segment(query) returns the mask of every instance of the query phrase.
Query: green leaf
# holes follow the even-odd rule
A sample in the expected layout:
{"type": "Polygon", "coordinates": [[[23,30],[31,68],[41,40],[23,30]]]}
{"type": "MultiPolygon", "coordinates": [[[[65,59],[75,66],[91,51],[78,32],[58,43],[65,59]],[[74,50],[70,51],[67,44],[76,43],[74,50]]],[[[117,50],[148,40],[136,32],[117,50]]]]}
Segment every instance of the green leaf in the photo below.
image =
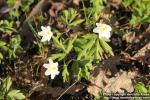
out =
{"type": "Polygon", "coordinates": [[[53,42],[56,48],[57,48],[65,52],[66,54],[66,51],[64,46],[61,41],[57,40],[59,39],[57,38],[53,36],[52,35],[53,42]]]}
{"type": "Polygon", "coordinates": [[[111,41],[107,38],[103,37],[102,40],[106,42],[110,42],[111,41]]]}
{"type": "Polygon", "coordinates": [[[0,100],[4,100],[4,95],[3,91],[0,90],[0,100]]]}
{"type": "Polygon", "coordinates": [[[146,23],[150,23],[150,17],[148,16],[146,16],[142,18],[141,23],[144,23],[142,24],[146,23]]]}
{"type": "Polygon", "coordinates": [[[87,34],[81,37],[84,37],[82,38],[89,39],[93,39],[97,38],[97,35],[93,34],[87,34]]]}
{"type": "Polygon", "coordinates": [[[12,81],[10,77],[6,77],[8,78],[5,78],[3,82],[2,87],[6,93],[7,92],[8,92],[12,84],[12,81]]]}
{"type": "Polygon", "coordinates": [[[98,39],[100,40],[100,43],[105,52],[111,54],[109,55],[114,56],[114,54],[111,47],[102,39],[98,39]]]}
{"type": "Polygon", "coordinates": [[[78,19],[74,21],[70,24],[68,25],[72,26],[76,26],[80,24],[85,20],[83,19],[78,19]]]}
{"type": "Polygon", "coordinates": [[[100,45],[99,41],[97,40],[96,46],[97,48],[97,52],[99,52],[101,58],[100,59],[100,60],[103,59],[103,55],[104,51],[100,45]]]}
{"type": "Polygon", "coordinates": [[[7,4],[10,6],[14,6],[16,2],[16,0],[7,0],[7,4]]]}
{"type": "Polygon", "coordinates": [[[150,96],[150,85],[146,88],[149,88],[147,90],[150,96]]]}
{"type": "Polygon", "coordinates": [[[132,20],[131,18],[130,23],[134,25],[138,23],[139,23],[139,22],[138,18],[134,15],[132,13],[132,20]]]}
{"type": "Polygon", "coordinates": [[[71,8],[67,11],[69,12],[69,16],[70,20],[69,18],[69,23],[70,23],[74,20],[77,15],[77,13],[76,9],[71,8]]]}
{"type": "Polygon", "coordinates": [[[130,5],[132,5],[130,4],[134,2],[134,0],[124,0],[124,2],[123,2],[126,7],[128,7],[130,5]]]}
{"type": "Polygon", "coordinates": [[[96,47],[95,55],[95,59],[100,59],[101,60],[103,53],[102,55],[103,51],[102,53],[100,49],[102,49],[100,47],[99,40],[96,40],[96,44],[95,49],[96,47]]]}
{"type": "Polygon", "coordinates": [[[73,39],[69,39],[68,44],[67,42],[66,52],[69,53],[73,47],[73,44],[75,40],[77,37],[78,36],[74,36],[74,38],[73,39]]]}
{"type": "Polygon", "coordinates": [[[81,72],[81,76],[88,80],[90,79],[90,71],[89,73],[88,69],[84,68],[82,68],[81,72]]]}
{"type": "Polygon", "coordinates": [[[76,10],[72,8],[67,9],[69,10],[64,10],[59,18],[59,19],[62,23],[71,27],[75,27],[82,23],[84,20],[85,19],[76,19],[77,14],[78,15],[76,10]]]}
{"type": "Polygon", "coordinates": [[[20,92],[20,90],[11,90],[7,95],[13,100],[21,100],[25,99],[25,95],[24,97],[23,93],[20,92]]]}
{"type": "Polygon", "coordinates": [[[74,61],[76,62],[73,62],[72,67],[73,72],[75,72],[75,74],[78,80],[81,78],[81,69],[78,63],[78,61],[74,61]]]}
{"type": "Polygon", "coordinates": [[[58,53],[56,54],[52,54],[49,58],[53,59],[54,60],[61,58],[63,55],[64,57],[64,53],[58,53]]]}
{"type": "Polygon", "coordinates": [[[82,51],[82,49],[78,47],[74,47],[76,53],[77,52],[78,53],[82,51]]]}
{"type": "Polygon", "coordinates": [[[96,50],[95,45],[94,44],[93,46],[87,53],[87,54],[90,58],[93,57],[95,56],[93,56],[96,50]]]}
{"type": "Polygon", "coordinates": [[[60,61],[66,57],[66,53],[59,53],[57,54],[53,54],[48,58],[54,59],[52,60],[56,60],[56,58],[59,62],[60,61]]]}
{"type": "Polygon", "coordinates": [[[69,80],[69,74],[68,69],[66,64],[65,63],[62,74],[63,78],[63,82],[65,82],[69,80]]]}
{"type": "Polygon", "coordinates": [[[2,46],[6,45],[6,42],[0,41],[0,49],[1,47],[2,46]]]}
{"type": "Polygon", "coordinates": [[[147,93],[147,90],[144,84],[140,82],[141,83],[137,83],[134,87],[136,92],[145,93],[147,93]]]}
{"type": "Polygon", "coordinates": [[[33,0],[21,0],[21,5],[22,3],[21,7],[23,12],[28,12],[30,9],[30,5],[35,1],[33,0]]]}
{"type": "Polygon", "coordinates": [[[0,53],[0,60],[4,59],[3,58],[3,56],[1,52],[0,53]]]}
{"type": "Polygon", "coordinates": [[[95,42],[94,38],[93,40],[88,41],[85,45],[82,46],[83,50],[80,52],[79,53],[77,59],[78,60],[79,60],[84,56],[86,56],[86,53],[89,48],[89,51],[95,42]]]}
{"type": "Polygon", "coordinates": [[[67,55],[65,52],[64,55],[62,55],[59,59],[58,57],[58,61],[60,61],[64,59],[67,55]]]}

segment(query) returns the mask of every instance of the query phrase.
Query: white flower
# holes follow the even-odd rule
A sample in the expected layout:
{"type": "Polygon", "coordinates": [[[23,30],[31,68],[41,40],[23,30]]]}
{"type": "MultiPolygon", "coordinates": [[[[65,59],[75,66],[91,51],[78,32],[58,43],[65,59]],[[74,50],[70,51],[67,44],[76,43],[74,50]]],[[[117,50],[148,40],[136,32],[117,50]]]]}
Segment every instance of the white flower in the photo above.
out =
{"type": "Polygon", "coordinates": [[[94,34],[95,33],[98,33],[99,34],[99,38],[100,38],[104,37],[109,39],[111,35],[110,31],[113,29],[108,25],[106,24],[96,23],[96,25],[97,27],[93,29],[94,34]]]}
{"type": "Polygon", "coordinates": [[[53,34],[51,31],[51,27],[49,26],[43,27],[45,26],[41,26],[42,31],[37,33],[39,34],[38,35],[42,36],[41,42],[42,41],[43,42],[47,41],[51,41],[50,40],[53,34]]]}
{"type": "Polygon", "coordinates": [[[46,68],[48,69],[45,71],[45,74],[46,76],[51,75],[51,79],[54,79],[55,76],[59,74],[58,67],[58,62],[56,62],[54,63],[52,59],[49,59],[49,63],[47,64],[42,65],[46,68]]]}

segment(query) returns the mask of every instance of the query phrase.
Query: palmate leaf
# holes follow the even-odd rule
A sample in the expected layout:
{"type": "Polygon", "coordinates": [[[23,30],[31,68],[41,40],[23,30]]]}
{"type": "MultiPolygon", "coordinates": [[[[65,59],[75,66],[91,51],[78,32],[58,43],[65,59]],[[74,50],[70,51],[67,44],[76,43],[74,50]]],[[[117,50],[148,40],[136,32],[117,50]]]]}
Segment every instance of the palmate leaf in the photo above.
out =
{"type": "Polygon", "coordinates": [[[35,1],[33,0],[21,0],[21,5],[22,3],[21,7],[23,12],[28,12],[30,8],[30,5],[35,1]]]}
{"type": "Polygon", "coordinates": [[[68,53],[72,50],[74,41],[76,40],[77,36],[74,36],[74,37],[68,40],[66,48],[66,52],[68,53]]]}
{"type": "Polygon", "coordinates": [[[65,57],[66,54],[64,53],[56,53],[58,54],[53,54],[48,58],[52,58],[51,59],[60,61],[61,60],[65,57]]]}
{"type": "Polygon", "coordinates": [[[89,79],[90,75],[90,71],[92,68],[92,64],[90,60],[76,60],[78,61],[74,61],[74,63],[72,65],[72,69],[75,73],[76,76],[78,80],[82,77],[86,79],[89,79]]]}
{"type": "Polygon", "coordinates": [[[95,55],[95,59],[99,59],[99,60],[103,59],[103,51],[101,47],[100,46],[98,38],[96,41],[96,44],[95,49],[96,47],[95,55]]]}
{"type": "Polygon", "coordinates": [[[74,21],[69,24],[71,26],[76,26],[80,24],[85,20],[83,19],[78,19],[74,21]]]}
{"type": "Polygon", "coordinates": [[[127,7],[133,3],[135,1],[133,0],[124,0],[124,2],[123,2],[126,7],[127,7]]]}
{"type": "Polygon", "coordinates": [[[100,44],[104,50],[104,51],[112,56],[114,56],[114,54],[111,47],[106,43],[108,42],[106,42],[102,39],[98,39],[100,40],[100,44]]]}
{"type": "Polygon", "coordinates": [[[86,58],[92,58],[93,59],[95,51],[96,51],[95,45],[93,45],[93,46],[90,50],[89,49],[87,53],[88,57],[86,58]]]}
{"type": "Polygon", "coordinates": [[[69,14],[69,23],[73,23],[72,22],[75,18],[77,15],[77,11],[75,9],[71,8],[68,10],[69,14]]]}
{"type": "Polygon", "coordinates": [[[11,100],[21,100],[25,99],[25,95],[24,97],[23,93],[20,92],[20,90],[11,90],[11,92],[10,90],[8,94],[7,94],[10,99],[11,97],[11,100]]]}
{"type": "Polygon", "coordinates": [[[3,58],[3,55],[0,51],[0,60],[4,59],[3,58]]]}
{"type": "Polygon", "coordinates": [[[11,89],[12,81],[11,76],[10,78],[9,76],[5,78],[2,82],[1,84],[0,82],[0,100],[21,100],[25,99],[25,97],[20,91],[20,90],[11,89]]]}
{"type": "Polygon", "coordinates": [[[141,19],[141,23],[144,23],[142,24],[146,23],[150,23],[150,16],[145,16],[141,19]]]}
{"type": "Polygon", "coordinates": [[[136,92],[143,93],[147,93],[147,90],[144,84],[142,83],[137,83],[134,87],[136,92]]]}
{"type": "Polygon", "coordinates": [[[78,54],[77,60],[79,60],[84,56],[86,56],[86,53],[89,48],[90,50],[93,45],[95,41],[94,39],[89,41],[84,45],[82,47],[83,50],[78,54]]]}
{"type": "Polygon", "coordinates": [[[83,36],[82,37],[86,39],[96,39],[97,37],[97,35],[95,34],[89,34],[91,33],[87,34],[83,36]]]}
{"type": "Polygon", "coordinates": [[[146,88],[148,88],[147,91],[150,96],[150,85],[146,88]]]}
{"type": "Polygon", "coordinates": [[[78,80],[81,78],[81,74],[80,76],[81,73],[81,69],[79,65],[78,61],[74,61],[71,68],[72,68],[72,69],[78,80]]]}
{"type": "Polygon", "coordinates": [[[65,82],[69,80],[69,74],[68,69],[66,64],[64,64],[64,66],[62,74],[63,78],[63,82],[65,82]]]}
{"type": "Polygon", "coordinates": [[[75,27],[82,23],[84,20],[85,19],[78,19],[76,18],[78,14],[77,12],[78,11],[72,8],[67,9],[69,10],[64,10],[60,16],[59,19],[62,23],[69,26],[70,27],[75,27]]]}
{"type": "Polygon", "coordinates": [[[2,91],[0,89],[0,100],[3,100],[4,99],[4,95],[2,91]]]}
{"type": "Polygon", "coordinates": [[[82,77],[88,80],[90,79],[90,73],[88,69],[86,68],[82,68],[81,73],[81,77],[82,77]]]}
{"type": "Polygon", "coordinates": [[[64,51],[62,52],[66,52],[65,48],[61,41],[57,40],[59,39],[57,38],[53,36],[52,35],[53,42],[56,48],[59,48],[57,49],[64,51]]]}
{"type": "Polygon", "coordinates": [[[49,57],[52,58],[54,60],[58,59],[57,60],[59,61],[65,58],[69,53],[72,49],[73,48],[73,44],[75,40],[77,37],[78,36],[74,36],[74,37],[69,39],[68,41],[63,44],[62,42],[59,42],[57,38],[53,37],[53,41],[56,48],[61,50],[64,52],[62,53],[53,54],[49,57]]]}
{"type": "Polygon", "coordinates": [[[10,88],[12,84],[12,81],[10,77],[7,77],[7,79],[6,77],[2,83],[2,88],[4,92],[4,93],[9,91],[10,88]]]}
{"type": "Polygon", "coordinates": [[[0,41],[0,49],[1,47],[2,46],[6,45],[6,42],[2,41],[0,41]]]}

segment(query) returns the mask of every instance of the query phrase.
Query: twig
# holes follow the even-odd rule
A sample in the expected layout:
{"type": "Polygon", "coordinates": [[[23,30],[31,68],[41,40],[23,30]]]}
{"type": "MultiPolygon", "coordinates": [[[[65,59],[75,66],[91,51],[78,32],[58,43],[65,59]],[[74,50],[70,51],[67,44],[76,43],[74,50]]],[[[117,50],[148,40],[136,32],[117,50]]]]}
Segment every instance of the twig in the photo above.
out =
{"type": "Polygon", "coordinates": [[[33,8],[26,20],[32,20],[32,19],[35,15],[39,13],[39,10],[43,7],[45,2],[47,1],[45,0],[40,0],[37,5],[33,8]]]}
{"type": "Polygon", "coordinates": [[[75,82],[62,93],[57,99],[58,100],[71,88],[78,82],[80,81],[77,81],[75,82]]]}

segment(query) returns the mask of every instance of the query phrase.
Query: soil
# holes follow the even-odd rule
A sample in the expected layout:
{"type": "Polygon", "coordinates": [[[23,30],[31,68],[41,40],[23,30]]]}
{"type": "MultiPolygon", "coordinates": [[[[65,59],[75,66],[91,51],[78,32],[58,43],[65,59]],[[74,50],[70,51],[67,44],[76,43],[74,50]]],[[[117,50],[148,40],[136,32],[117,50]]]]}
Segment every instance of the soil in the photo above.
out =
{"type": "MultiPolygon", "coordinates": [[[[49,80],[49,77],[45,77],[43,73],[44,73],[45,69],[42,66],[46,58],[38,56],[38,51],[39,49],[37,45],[32,42],[34,38],[31,31],[27,25],[26,24],[25,15],[23,12],[19,19],[20,23],[20,25],[17,29],[20,33],[23,41],[22,41],[21,45],[23,49],[22,53],[18,53],[18,57],[15,59],[11,60],[7,58],[4,59],[0,64],[0,78],[4,78],[8,75],[12,77],[13,79],[13,87],[14,87],[21,90],[25,92],[31,92],[32,89],[41,84],[44,84],[44,86],[52,85],[52,87],[60,87],[64,88],[69,86],[74,83],[74,79],[70,80],[69,82],[65,83],[62,82],[62,77],[58,76],[52,81],[49,80]]],[[[132,41],[134,42],[130,43],[129,44],[127,40],[123,40],[122,36],[117,35],[114,31],[113,36],[112,34],[110,43],[109,43],[113,50],[115,55],[120,56],[120,63],[116,65],[117,70],[132,71],[137,70],[139,73],[138,77],[135,78],[136,82],[141,82],[147,85],[150,85],[150,66],[149,64],[137,59],[133,59],[133,56],[142,48],[147,44],[150,42],[146,36],[145,38],[145,34],[144,34],[149,27],[149,24],[145,24],[137,26],[131,26],[129,23],[129,19],[131,19],[131,12],[128,11],[120,5],[116,4],[118,8],[116,8],[111,4],[116,3],[110,1],[107,5],[109,5],[108,8],[113,10],[111,12],[115,12],[110,14],[117,18],[115,20],[118,24],[115,26],[123,32],[123,34],[127,34],[127,30],[130,31],[138,33],[133,38],[139,42],[132,41]],[[139,35],[143,35],[143,37],[144,38],[139,38],[139,35]],[[121,19],[119,18],[124,18],[118,21],[117,19],[121,19]]],[[[69,0],[69,2],[58,0],[42,0],[40,1],[35,3],[31,5],[30,12],[27,17],[27,19],[30,18],[34,26],[38,28],[42,25],[33,18],[38,14],[39,10],[35,8],[37,7],[42,8],[42,13],[44,17],[45,23],[44,22],[45,25],[49,23],[50,23],[58,29],[60,29],[66,31],[66,27],[62,25],[58,22],[58,13],[61,11],[70,7],[74,7],[78,9],[78,10],[82,9],[82,7],[81,3],[77,4],[74,4],[72,0],[69,0]],[[44,5],[41,1],[45,1],[44,5]],[[49,16],[53,16],[50,20],[49,16]],[[41,2],[41,4],[38,3],[41,2]]],[[[88,93],[87,88],[87,87],[90,83],[91,82],[84,79],[82,79],[78,84],[82,83],[82,84],[84,88],[80,89],[78,92],[70,93],[66,93],[58,100],[91,100],[95,97],[88,93]]],[[[54,100],[58,97],[54,97],[49,93],[48,93],[46,89],[40,87],[36,89],[38,90],[33,91],[33,92],[29,98],[29,99],[34,100],[54,100]]],[[[9,13],[0,13],[0,19],[7,19],[7,17],[4,17],[9,13]]],[[[0,0],[0,7],[7,7],[5,2],[4,0],[0,0]]],[[[1,36],[0,39],[2,39],[7,40],[8,36],[3,36],[3,39],[1,36]]],[[[67,33],[73,33],[71,30],[67,33]]],[[[105,19],[101,19],[99,20],[103,20],[105,19]]],[[[17,33],[12,33],[15,34],[17,33]]],[[[131,37],[126,37],[129,38],[131,37]]],[[[50,43],[49,46],[51,45],[50,43]]]]}

